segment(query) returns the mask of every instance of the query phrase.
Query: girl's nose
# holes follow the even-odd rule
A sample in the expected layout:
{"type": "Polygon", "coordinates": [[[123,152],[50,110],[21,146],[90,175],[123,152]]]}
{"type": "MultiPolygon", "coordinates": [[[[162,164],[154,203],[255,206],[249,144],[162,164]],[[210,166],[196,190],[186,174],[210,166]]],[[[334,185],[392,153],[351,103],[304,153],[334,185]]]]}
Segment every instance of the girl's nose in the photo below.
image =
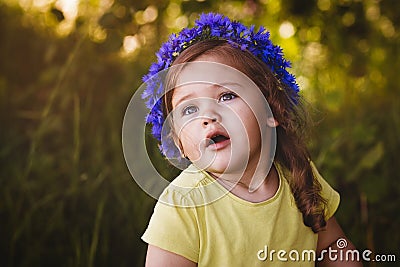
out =
{"type": "Polygon", "coordinates": [[[221,114],[222,116],[222,111],[220,106],[215,100],[211,100],[204,103],[204,106],[202,106],[200,114],[201,122],[203,126],[206,126],[210,124],[218,122],[221,123],[222,119],[221,114]]]}
{"type": "Polygon", "coordinates": [[[213,117],[213,118],[206,117],[208,118],[203,118],[203,125],[206,126],[211,123],[213,123],[217,122],[217,118],[213,117]]]}

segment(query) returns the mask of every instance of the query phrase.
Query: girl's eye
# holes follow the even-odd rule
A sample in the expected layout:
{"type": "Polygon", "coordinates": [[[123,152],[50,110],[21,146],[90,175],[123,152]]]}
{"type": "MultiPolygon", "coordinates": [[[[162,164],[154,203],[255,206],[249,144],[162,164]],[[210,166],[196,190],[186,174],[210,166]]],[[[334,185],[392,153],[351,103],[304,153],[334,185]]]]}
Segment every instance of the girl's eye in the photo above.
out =
{"type": "Polygon", "coordinates": [[[193,105],[192,105],[185,107],[182,111],[182,115],[189,115],[194,113],[198,111],[198,107],[193,105]]]}
{"type": "Polygon", "coordinates": [[[220,96],[219,101],[222,102],[231,100],[237,97],[237,95],[231,92],[227,93],[225,93],[220,96]]]}

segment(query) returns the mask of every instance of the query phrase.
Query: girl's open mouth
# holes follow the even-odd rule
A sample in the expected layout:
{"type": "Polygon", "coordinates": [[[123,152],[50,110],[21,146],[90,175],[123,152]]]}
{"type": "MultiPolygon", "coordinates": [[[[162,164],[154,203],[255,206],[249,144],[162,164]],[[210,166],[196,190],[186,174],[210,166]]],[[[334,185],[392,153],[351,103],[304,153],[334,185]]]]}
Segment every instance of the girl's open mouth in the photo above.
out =
{"type": "Polygon", "coordinates": [[[218,150],[223,148],[230,144],[230,138],[224,134],[218,133],[216,134],[215,134],[209,138],[208,137],[207,147],[210,147],[218,150]]]}

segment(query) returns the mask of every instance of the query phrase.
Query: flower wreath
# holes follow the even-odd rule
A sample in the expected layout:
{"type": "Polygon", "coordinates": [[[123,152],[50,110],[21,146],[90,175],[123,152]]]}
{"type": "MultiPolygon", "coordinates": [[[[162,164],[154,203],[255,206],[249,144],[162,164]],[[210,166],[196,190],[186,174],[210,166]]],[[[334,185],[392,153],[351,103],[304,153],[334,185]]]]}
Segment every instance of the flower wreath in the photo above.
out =
{"type": "Polygon", "coordinates": [[[173,62],[182,51],[198,41],[210,39],[221,39],[242,50],[247,50],[260,59],[268,66],[282,84],[294,104],[298,103],[299,93],[299,87],[296,82],[295,76],[289,73],[286,69],[291,67],[290,62],[285,59],[281,48],[273,44],[269,38],[270,34],[264,27],[260,27],[257,32],[254,25],[247,27],[237,21],[232,21],[228,18],[218,13],[209,13],[207,14],[201,14],[199,19],[195,21],[195,26],[192,28],[185,28],[177,34],[171,34],[167,42],[164,43],[156,54],[158,60],[151,65],[148,73],[143,77],[146,87],[142,95],[147,107],[150,111],[146,118],[146,123],[152,124],[152,134],[157,140],[161,142],[160,149],[162,153],[168,158],[179,158],[180,153],[175,146],[172,140],[162,139],[163,124],[165,119],[163,114],[162,105],[162,97],[164,93],[163,83],[159,79],[155,78],[158,73],[169,68],[173,62]]]}

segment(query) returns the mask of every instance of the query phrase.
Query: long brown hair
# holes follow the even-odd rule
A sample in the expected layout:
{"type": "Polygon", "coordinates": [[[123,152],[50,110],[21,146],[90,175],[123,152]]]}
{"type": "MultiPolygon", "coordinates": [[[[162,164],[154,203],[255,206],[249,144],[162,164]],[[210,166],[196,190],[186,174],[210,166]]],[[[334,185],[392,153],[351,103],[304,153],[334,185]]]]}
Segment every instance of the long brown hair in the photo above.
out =
{"type": "MultiPolygon", "coordinates": [[[[310,164],[310,157],[304,141],[304,131],[306,124],[306,113],[301,102],[295,104],[291,102],[292,96],[290,96],[282,83],[276,78],[267,65],[248,51],[243,51],[234,47],[226,41],[222,40],[205,40],[192,45],[181,53],[175,60],[172,65],[175,65],[196,60],[200,55],[211,55],[227,60],[231,66],[246,74],[259,88],[265,97],[270,107],[275,119],[280,123],[277,129],[277,143],[275,157],[275,161],[286,168],[291,173],[289,183],[297,206],[303,216],[303,220],[305,225],[312,228],[315,233],[321,231],[326,225],[324,214],[326,202],[320,194],[321,190],[321,186],[314,176],[312,168],[310,164]]],[[[166,94],[163,105],[165,116],[172,110],[172,105],[171,101],[173,92],[169,90],[166,94]]]]}

